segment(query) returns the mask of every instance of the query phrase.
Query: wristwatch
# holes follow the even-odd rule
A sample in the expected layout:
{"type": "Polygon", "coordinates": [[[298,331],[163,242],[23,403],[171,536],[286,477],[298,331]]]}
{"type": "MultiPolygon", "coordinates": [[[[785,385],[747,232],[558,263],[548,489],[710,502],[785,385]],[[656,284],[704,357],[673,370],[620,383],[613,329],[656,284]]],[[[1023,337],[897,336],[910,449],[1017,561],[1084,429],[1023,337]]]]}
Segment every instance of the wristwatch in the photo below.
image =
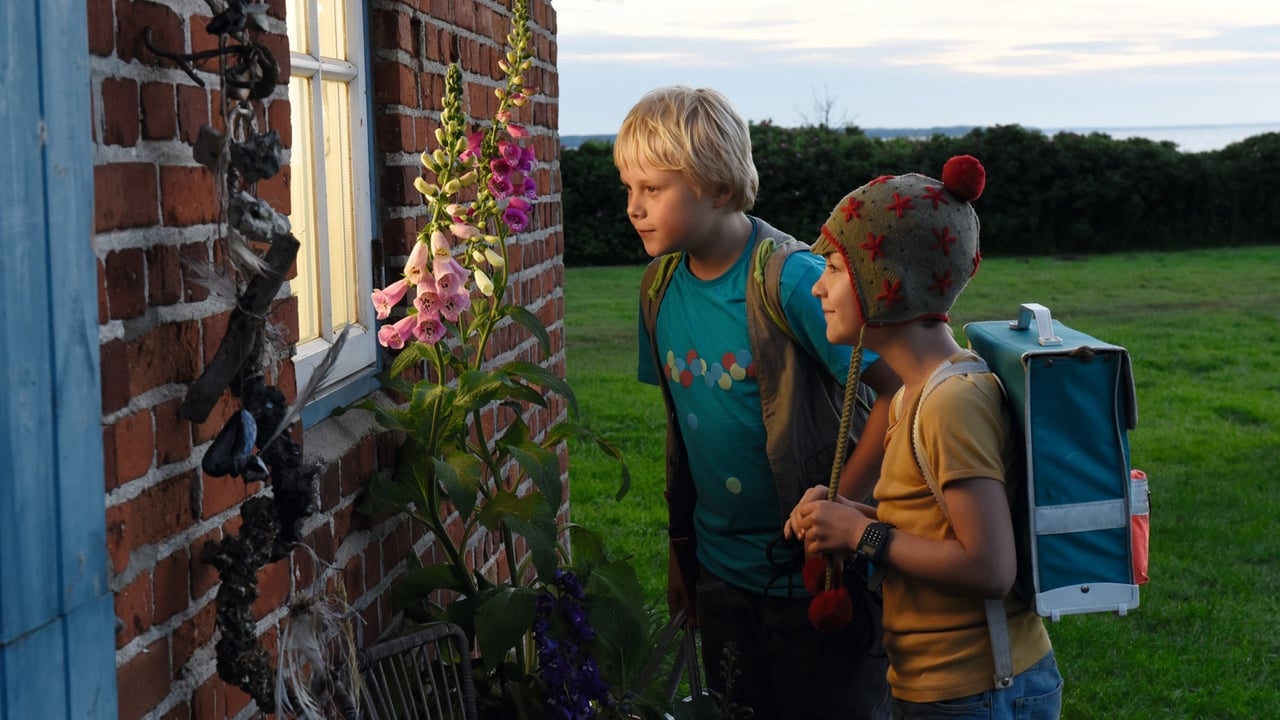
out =
{"type": "Polygon", "coordinates": [[[889,530],[894,526],[883,522],[872,522],[866,528],[858,544],[857,555],[872,563],[880,562],[889,539],[889,530]]]}

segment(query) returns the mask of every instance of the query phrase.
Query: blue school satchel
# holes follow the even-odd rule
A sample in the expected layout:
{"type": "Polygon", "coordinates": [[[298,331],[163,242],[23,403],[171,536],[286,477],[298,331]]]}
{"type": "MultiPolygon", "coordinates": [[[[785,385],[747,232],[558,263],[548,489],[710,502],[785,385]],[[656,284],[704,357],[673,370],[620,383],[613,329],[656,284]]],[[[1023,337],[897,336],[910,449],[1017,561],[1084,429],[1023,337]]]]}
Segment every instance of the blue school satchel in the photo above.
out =
{"type": "MultiPolygon", "coordinates": [[[[1016,320],[972,322],[964,326],[969,345],[983,360],[943,365],[926,384],[920,401],[942,380],[955,374],[991,371],[999,378],[1022,440],[1025,485],[1015,493],[1014,525],[1019,564],[1017,588],[1041,616],[1057,621],[1064,615],[1104,611],[1123,615],[1140,604],[1131,537],[1131,512],[1144,512],[1146,498],[1131,497],[1131,468],[1127,433],[1137,422],[1136,395],[1128,351],[1055,322],[1043,304],[1022,304],[1016,320]]],[[[997,686],[1012,673],[1001,666],[1000,646],[1008,643],[1002,602],[988,601],[988,620],[997,664],[997,686]]],[[[917,459],[940,505],[943,498],[918,438],[917,423],[911,431],[917,459]]]]}

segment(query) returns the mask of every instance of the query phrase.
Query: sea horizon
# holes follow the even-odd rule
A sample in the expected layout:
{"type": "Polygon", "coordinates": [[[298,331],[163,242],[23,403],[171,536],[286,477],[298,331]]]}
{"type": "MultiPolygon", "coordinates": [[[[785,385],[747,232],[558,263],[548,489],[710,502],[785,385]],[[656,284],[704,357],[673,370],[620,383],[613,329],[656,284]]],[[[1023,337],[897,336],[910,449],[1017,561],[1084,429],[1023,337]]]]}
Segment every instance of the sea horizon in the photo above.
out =
{"type": "MultiPolygon", "coordinates": [[[[1156,141],[1170,141],[1175,143],[1181,152],[1204,152],[1217,150],[1250,137],[1270,132],[1280,132],[1280,121],[1268,123],[1215,124],[1191,124],[1160,126],[1129,126],[1095,127],[1090,126],[1046,127],[1024,126],[1049,136],[1064,132],[1079,134],[1103,133],[1117,140],[1140,137],[1156,141]]],[[[859,128],[868,136],[881,138],[904,137],[926,138],[936,134],[955,136],[963,135],[976,128],[990,126],[948,126],[923,128],[903,127],[892,127],[859,128]]],[[[574,148],[590,140],[611,142],[616,134],[565,134],[560,137],[562,147],[574,148]]]]}

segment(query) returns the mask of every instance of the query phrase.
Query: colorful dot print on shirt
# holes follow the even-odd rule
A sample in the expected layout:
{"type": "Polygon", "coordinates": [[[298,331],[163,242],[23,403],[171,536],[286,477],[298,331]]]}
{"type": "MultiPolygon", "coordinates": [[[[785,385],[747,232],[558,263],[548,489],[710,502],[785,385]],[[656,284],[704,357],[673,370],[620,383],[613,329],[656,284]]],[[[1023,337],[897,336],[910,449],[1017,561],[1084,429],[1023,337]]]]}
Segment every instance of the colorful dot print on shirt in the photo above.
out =
{"type": "Polygon", "coordinates": [[[756,371],[750,350],[740,350],[736,352],[727,352],[717,361],[708,365],[707,361],[699,357],[696,350],[689,350],[682,359],[669,349],[666,358],[666,370],[672,381],[686,388],[690,388],[696,379],[702,378],[707,388],[717,387],[726,391],[731,390],[734,382],[756,378],[756,371]]]}

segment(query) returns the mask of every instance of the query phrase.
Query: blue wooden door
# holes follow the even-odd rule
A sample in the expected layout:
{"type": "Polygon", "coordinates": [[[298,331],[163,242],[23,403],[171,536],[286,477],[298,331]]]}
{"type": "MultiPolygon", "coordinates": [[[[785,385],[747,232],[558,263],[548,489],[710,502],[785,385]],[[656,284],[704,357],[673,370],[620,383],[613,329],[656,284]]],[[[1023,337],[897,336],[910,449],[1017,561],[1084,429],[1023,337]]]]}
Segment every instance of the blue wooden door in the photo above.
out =
{"type": "Polygon", "coordinates": [[[84,0],[6,0],[0,3],[0,556],[0,720],[117,717],[113,600],[107,583],[96,276],[93,248],[93,173],[86,8],[84,0]]]}

